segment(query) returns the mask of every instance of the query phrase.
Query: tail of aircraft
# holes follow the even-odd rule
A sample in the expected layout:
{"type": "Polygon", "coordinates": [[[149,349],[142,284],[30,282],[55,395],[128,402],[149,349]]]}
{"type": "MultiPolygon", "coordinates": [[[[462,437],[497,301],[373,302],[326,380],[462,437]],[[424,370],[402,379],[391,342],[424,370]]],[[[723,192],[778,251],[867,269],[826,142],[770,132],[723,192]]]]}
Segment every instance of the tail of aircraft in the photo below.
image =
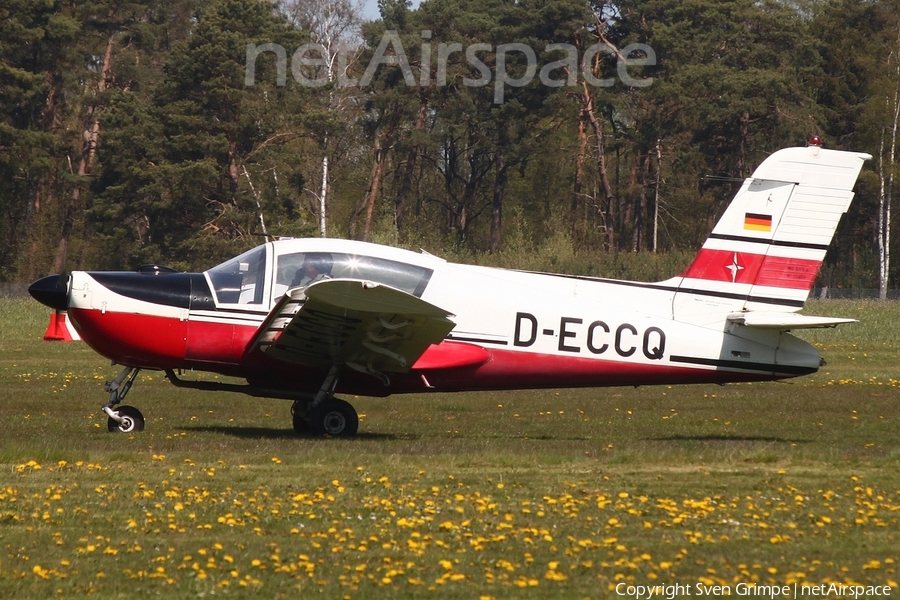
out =
{"type": "Polygon", "coordinates": [[[744,183],[691,264],[680,276],[673,307],[675,317],[681,319],[726,312],[768,311],[774,313],[789,313],[801,310],[811,289],[840,219],[848,208],[853,197],[852,189],[864,161],[872,157],[867,154],[823,149],[820,145],[811,143],[810,147],[782,149],[769,156],[744,183]]]}

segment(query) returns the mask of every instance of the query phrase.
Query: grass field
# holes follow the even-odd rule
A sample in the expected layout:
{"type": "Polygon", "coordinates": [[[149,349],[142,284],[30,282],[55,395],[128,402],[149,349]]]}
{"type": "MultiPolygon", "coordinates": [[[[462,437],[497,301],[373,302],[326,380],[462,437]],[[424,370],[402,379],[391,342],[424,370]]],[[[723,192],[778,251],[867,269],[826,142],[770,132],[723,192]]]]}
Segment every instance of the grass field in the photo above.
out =
{"type": "MultiPolygon", "coordinates": [[[[351,399],[363,416],[356,440],[303,438],[292,433],[288,402],[175,389],[158,373],[142,372],[127,401],[145,412],[148,430],[135,435],[107,434],[102,383],[117,371],[82,344],[41,342],[48,311],[27,300],[0,300],[0,598],[101,597],[410,598],[618,598],[617,585],[681,585],[695,597],[721,584],[735,595],[753,595],[746,586],[846,584],[891,587],[895,598],[900,590],[900,304],[832,301],[810,304],[807,313],[857,317],[862,323],[807,334],[830,363],[817,374],[785,383],[403,396],[384,399],[351,399]]],[[[825,590],[806,587],[806,597],[825,597],[825,590]]]]}

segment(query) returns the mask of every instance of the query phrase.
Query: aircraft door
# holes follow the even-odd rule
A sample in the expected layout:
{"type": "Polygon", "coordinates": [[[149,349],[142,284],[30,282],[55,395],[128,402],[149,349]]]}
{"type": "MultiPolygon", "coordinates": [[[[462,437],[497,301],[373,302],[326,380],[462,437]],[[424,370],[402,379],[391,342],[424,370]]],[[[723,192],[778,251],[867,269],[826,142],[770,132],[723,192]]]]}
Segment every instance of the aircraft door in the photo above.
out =
{"type": "Polygon", "coordinates": [[[187,359],[194,361],[237,364],[243,355],[245,347],[269,310],[268,297],[268,280],[271,275],[269,255],[271,244],[264,244],[205,272],[213,296],[205,303],[198,297],[196,305],[192,302],[190,319],[187,329],[187,359]]]}

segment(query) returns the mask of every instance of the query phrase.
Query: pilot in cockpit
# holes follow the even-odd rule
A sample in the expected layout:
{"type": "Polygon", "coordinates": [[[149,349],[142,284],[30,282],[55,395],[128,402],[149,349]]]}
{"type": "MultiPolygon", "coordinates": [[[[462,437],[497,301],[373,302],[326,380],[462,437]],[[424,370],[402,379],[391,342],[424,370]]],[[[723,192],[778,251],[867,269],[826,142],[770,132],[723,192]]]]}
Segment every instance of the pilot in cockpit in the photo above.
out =
{"type": "Polygon", "coordinates": [[[322,280],[330,278],[333,263],[333,259],[331,253],[307,253],[304,257],[303,263],[296,272],[289,288],[305,287],[322,280]]]}
{"type": "Polygon", "coordinates": [[[312,253],[298,254],[281,255],[278,262],[278,273],[274,290],[276,299],[284,294],[288,289],[303,288],[322,280],[330,278],[333,265],[333,256],[329,253],[312,253]]]}

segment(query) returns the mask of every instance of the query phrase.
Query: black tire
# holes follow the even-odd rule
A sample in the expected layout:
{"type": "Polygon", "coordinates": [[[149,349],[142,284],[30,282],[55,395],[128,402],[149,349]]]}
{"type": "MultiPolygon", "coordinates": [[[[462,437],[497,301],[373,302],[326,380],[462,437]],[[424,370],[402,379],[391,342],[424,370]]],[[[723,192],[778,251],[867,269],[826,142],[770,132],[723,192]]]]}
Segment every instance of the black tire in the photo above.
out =
{"type": "Polygon", "coordinates": [[[324,400],[310,412],[309,423],[310,431],[316,435],[326,435],[347,437],[356,435],[359,423],[358,415],[353,407],[348,402],[338,399],[324,400]]]}
{"type": "Polygon", "coordinates": [[[295,412],[292,416],[292,421],[295,432],[299,434],[304,434],[309,433],[310,429],[310,423],[308,417],[299,413],[300,412],[295,412]]]}
{"type": "Polygon", "coordinates": [[[126,433],[140,432],[144,430],[145,422],[144,418],[140,411],[136,408],[131,406],[121,406],[116,409],[117,414],[125,420],[121,423],[110,417],[107,424],[109,432],[126,433]]]}

